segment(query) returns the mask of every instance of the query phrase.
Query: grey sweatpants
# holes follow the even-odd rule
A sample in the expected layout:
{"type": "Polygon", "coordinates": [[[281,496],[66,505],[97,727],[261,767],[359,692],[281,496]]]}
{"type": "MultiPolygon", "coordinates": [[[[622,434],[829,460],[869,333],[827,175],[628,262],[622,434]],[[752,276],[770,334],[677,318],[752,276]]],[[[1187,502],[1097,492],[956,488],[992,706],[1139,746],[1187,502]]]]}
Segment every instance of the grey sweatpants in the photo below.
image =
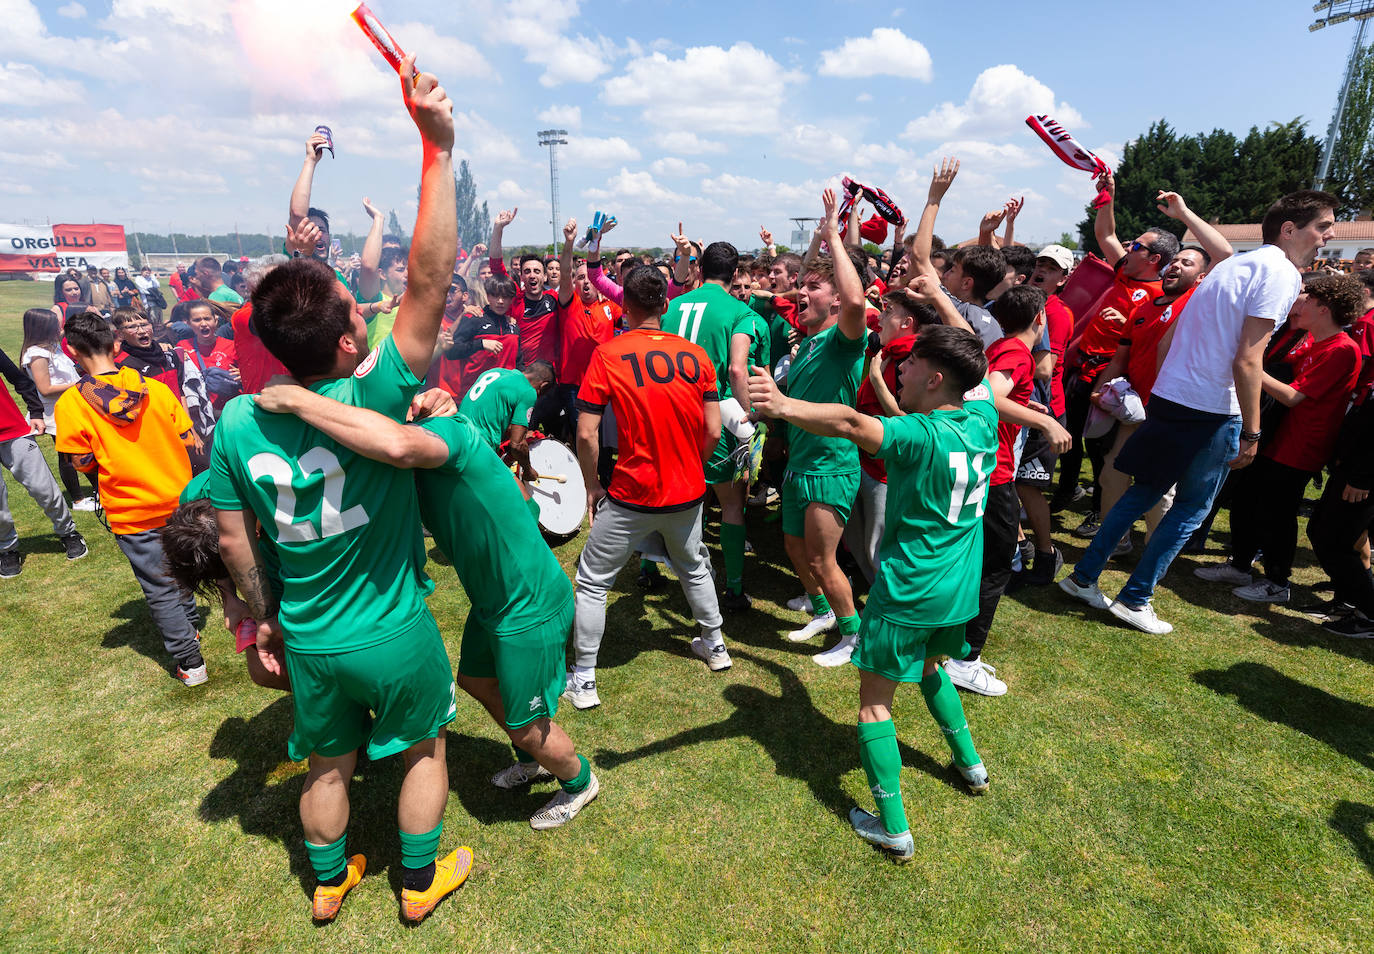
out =
{"type": "Polygon", "coordinates": [[[870,585],[874,583],[880,546],[885,526],[885,510],[888,484],[875,479],[865,471],[861,471],[859,488],[843,531],[843,541],[870,585]]]}
{"type": "Polygon", "coordinates": [[[639,512],[622,507],[607,499],[597,512],[579,561],[576,582],[574,633],[575,665],[580,668],[594,668],[605,628],[607,593],[618,573],[644,538],[654,532],[661,533],[669,558],[677,572],[684,594],[703,635],[709,644],[719,643],[722,621],[706,548],[702,544],[702,505],[675,512],[639,512]]]}
{"type": "MultiPolygon", "coordinates": [[[[59,486],[34,438],[29,435],[0,442],[0,462],[39,505],[51,522],[55,533],[60,537],[76,532],[73,518],[59,486]]],[[[0,477],[0,553],[17,547],[18,537],[8,504],[8,494],[4,479],[0,477]]]]}
{"type": "Polygon", "coordinates": [[[129,561],[137,580],[143,591],[155,623],[159,628],[167,651],[175,663],[185,669],[201,665],[202,659],[194,621],[198,621],[198,612],[194,598],[179,588],[166,576],[163,568],[164,556],[160,533],[151,531],[114,535],[117,543],[129,561]]]}

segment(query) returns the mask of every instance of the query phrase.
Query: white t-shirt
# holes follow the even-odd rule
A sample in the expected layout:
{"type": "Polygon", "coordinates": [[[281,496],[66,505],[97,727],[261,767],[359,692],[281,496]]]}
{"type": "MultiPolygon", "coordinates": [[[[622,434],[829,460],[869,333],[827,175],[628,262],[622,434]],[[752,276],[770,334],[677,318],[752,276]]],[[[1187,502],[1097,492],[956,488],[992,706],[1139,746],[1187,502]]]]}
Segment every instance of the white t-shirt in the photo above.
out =
{"type": "MultiPolygon", "coordinates": [[[[22,356],[22,366],[32,377],[31,363],[37,358],[45,358],[48,362],[48,372],[51,383],[66,388],[79,382],[80,374],[73,361],[61,350],[54,351],[35,345],[26,350],[22,356]]],[[[54,407],[61,393],[51,396],[40,394],[44,407],[44,419],[48,434],[55,434],[54,407]]]]}
{"type": "Polygon", "coordinates": [[[1265,244],[1254,251],[1234,255],[1214,267],[1188,300],[1188,321],[1180,322],[1151,394],[1195,410],[1237,416],[1240,412],[1232,369],[1246,317],[1271,320],[1275,331],[1284,321],[1302,289],[1301,274],[1279,247],[1265,244]]]}

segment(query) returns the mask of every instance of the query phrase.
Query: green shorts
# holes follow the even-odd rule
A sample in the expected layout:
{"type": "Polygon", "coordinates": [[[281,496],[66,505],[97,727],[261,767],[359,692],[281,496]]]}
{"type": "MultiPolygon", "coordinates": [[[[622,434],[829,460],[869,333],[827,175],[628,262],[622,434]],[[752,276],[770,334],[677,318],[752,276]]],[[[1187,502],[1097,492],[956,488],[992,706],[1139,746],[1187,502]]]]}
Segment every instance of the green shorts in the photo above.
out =
{"type": "Polygon", "coordinates": [[[564,606],[546,621],[516,633],[496,635],[479,619],[470,612],[462,636],[458,673],[473,678],[496,678],[505,716],[503,724],[507,729],[517,729],[540,718],[551,718],[556,714],[558,700],[565,687],[566,645],[574,617],[574,602],[569,598],[564,606]]]}
{"type": "Polygon", "coordinates": [[[806,508],[812,503],[830,506],[838,512],[842,521],[847,522],[860,485],[860,470],[839,474],[798,474],[788,471],[782,487],[782,527],[784,534],[797,537],[804,537],[806,508]]]}
{"type": "Polygon", "coordinates": [[[738,440],[729,432],[723,430],[719,441],[705,465],[704,470],[706,483],[711,484],[734,481],[738,464],[731,457],[738,446],[738,440]]]}
{"type": "Polygon", "coordinates": [[[851,660],[854,666],[896,682],[919,683],[923,677],[924,663],[927,657],[949,656],[961,659],[970,651],[965,639],[966,623],[930,628],[908,626],[865,613],[863,617],[858,644],[851,660]]]}
{"type": "Polygon", "coordinates": [[[456,716],[455,690],[449,657],[433,617],[426,611],[421,620],[408,630],[387,641],[362,649],[330,654],[296,653],[287,648],[286,661],[294,696],[294,729],[288,741],[288,756],[297,762],[313,753],[325,757],[338,757],[366,745],[369,758],[376,760],[397,753],[434,736],[456,716]]]}

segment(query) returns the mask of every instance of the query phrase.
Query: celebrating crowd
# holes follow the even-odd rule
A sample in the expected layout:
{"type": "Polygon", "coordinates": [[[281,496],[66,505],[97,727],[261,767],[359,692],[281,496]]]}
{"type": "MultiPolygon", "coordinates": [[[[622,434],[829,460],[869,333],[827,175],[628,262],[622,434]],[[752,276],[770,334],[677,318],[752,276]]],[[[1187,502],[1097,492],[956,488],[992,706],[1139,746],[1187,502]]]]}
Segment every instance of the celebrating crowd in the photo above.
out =
{"type": "MultiPolygon", "coordinates": [[[[598,795],[602,781],[556,717],[560,698],[582,711],[602,704],[597,665],[610,586],[632,560],[646,589],[676,575],[698,628],[689,648],[713,674],[732,668],[724,628],[760,626],[749,595],[748,509],[778,507],[784,549],[803,592],[786,604],[799,624],[779,638],[801,643],[834,633],[814,662],[859,669],[857,743],[876,811],[851,810],[854,832],[901,861],[914,855],[891,707],[899,683],[916,683],[972,794],[990,787],[958,693],[1006,694],[994,667],[999,601],[1010,588],[1049,584],[1147,634],[1169,634],[1151,599],[1180,551],[1202,548],[1219,507],[1230,508],[1229,559],[1195,571],[1249,601],[1287,602],[1306,488],[1322,483],[1307,535],[1335,594],[1311,613],[1335,634],[1374,638],[1374,586],[1368,540],[1374,481],[1374,272],[1307,271],[1332,232],[1336,200],[1313,190],[1274,198],[1258,250],[1239,254],[1176,192],[1159,191],[1159,214],[1186,227],[1197,243],[1182,246],[1170,227],[1117,235],[1111,173],[1101,176],[1095,235],[1106,262],[1097,278],[1061,244],[1032,249],[1013,241],[1019,199],[988,213],[976,242],[946,249],[934,229],[960,163],[941,163],[913,229],[882,191],[849,182],[820,196],[822,221],[804,254],[780,251],[765,228],[757,256],[676,230],[669,260],[601,248],[614,218],[588,231],[569,220],[559,254],[506,256],[502,239],[518,210],[498,214],[488,245],[459,250],[454,195],[452,102],[409,58],[401,69],[404,100],[424,145],[419,208],[410,245],[384,233],[382,213],[364,198],[373,225],[356,260],[340,260],[310,192],[326,141],[314,134],[290,197],[285,252],[241,264],[204,257],[172,276],[172,307],[149,271],[60,275],[51,307],[25,312],[20,365],[0,353],[0,367],[26,407],[0,395],[0,460],[41,506],[73,561],[88,552],[70,511],[98,509],[142,588],[177,677],[189,687],[208,681],[194,593],[217,596],[253,682],[293,696],[289,757],[310,761],[300,806],[318,920],[333,919],[367,865],[344,849],[356,759],[402,756],[406,771],[398,803],[403,917],[419,922],[470,873],[470,848],[440,854],[448,789],[445,734],[464,690],[509,737],[515,758],[490,779],[500,789],[554,782],[558,791],[530,820],[536,830],[566,825],[598,795]],[[590,529],[570,581],[539,528],[548,486],[582,480],[590,529]],[[426,598],[425,531],[453,568],[470,601],[455,670],[426,598]],[[1052,537],[1054,514],[1083,499],[1093,511],[1074,531],[1092,542],[1066,576],[1052,537]],[[1106,564],[1134,552],[1138,520],[1147,528],[1126,584],[1111,598],[1097,587],[1106,564]],[[569,446],[567,474],[552,474],[531,456],[550,440],[569,446]],[[718,503],[719,571],[702,539],[718,503]],[[55,440],[56,478],[35,439],[55,440]],[[862,241],[885,242],[895,227],[890,250],[870,256],[862,241]]],[[[0,495],[0,578],[21,574],[18,536],[0,495]]]]}

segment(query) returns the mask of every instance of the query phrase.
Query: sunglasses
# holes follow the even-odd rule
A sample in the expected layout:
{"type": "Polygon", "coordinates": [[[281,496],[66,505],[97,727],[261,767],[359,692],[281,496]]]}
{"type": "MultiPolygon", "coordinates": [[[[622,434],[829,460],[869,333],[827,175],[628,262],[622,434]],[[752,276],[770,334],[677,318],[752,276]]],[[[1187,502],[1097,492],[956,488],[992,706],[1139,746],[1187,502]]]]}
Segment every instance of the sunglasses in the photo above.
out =
{"type": "Polygon", "coordinates": [[[1150,248],[1138,241],[1133,241],[1127,250],[1131,252],[1144,251],[1148,252],[1150,248]]]}

